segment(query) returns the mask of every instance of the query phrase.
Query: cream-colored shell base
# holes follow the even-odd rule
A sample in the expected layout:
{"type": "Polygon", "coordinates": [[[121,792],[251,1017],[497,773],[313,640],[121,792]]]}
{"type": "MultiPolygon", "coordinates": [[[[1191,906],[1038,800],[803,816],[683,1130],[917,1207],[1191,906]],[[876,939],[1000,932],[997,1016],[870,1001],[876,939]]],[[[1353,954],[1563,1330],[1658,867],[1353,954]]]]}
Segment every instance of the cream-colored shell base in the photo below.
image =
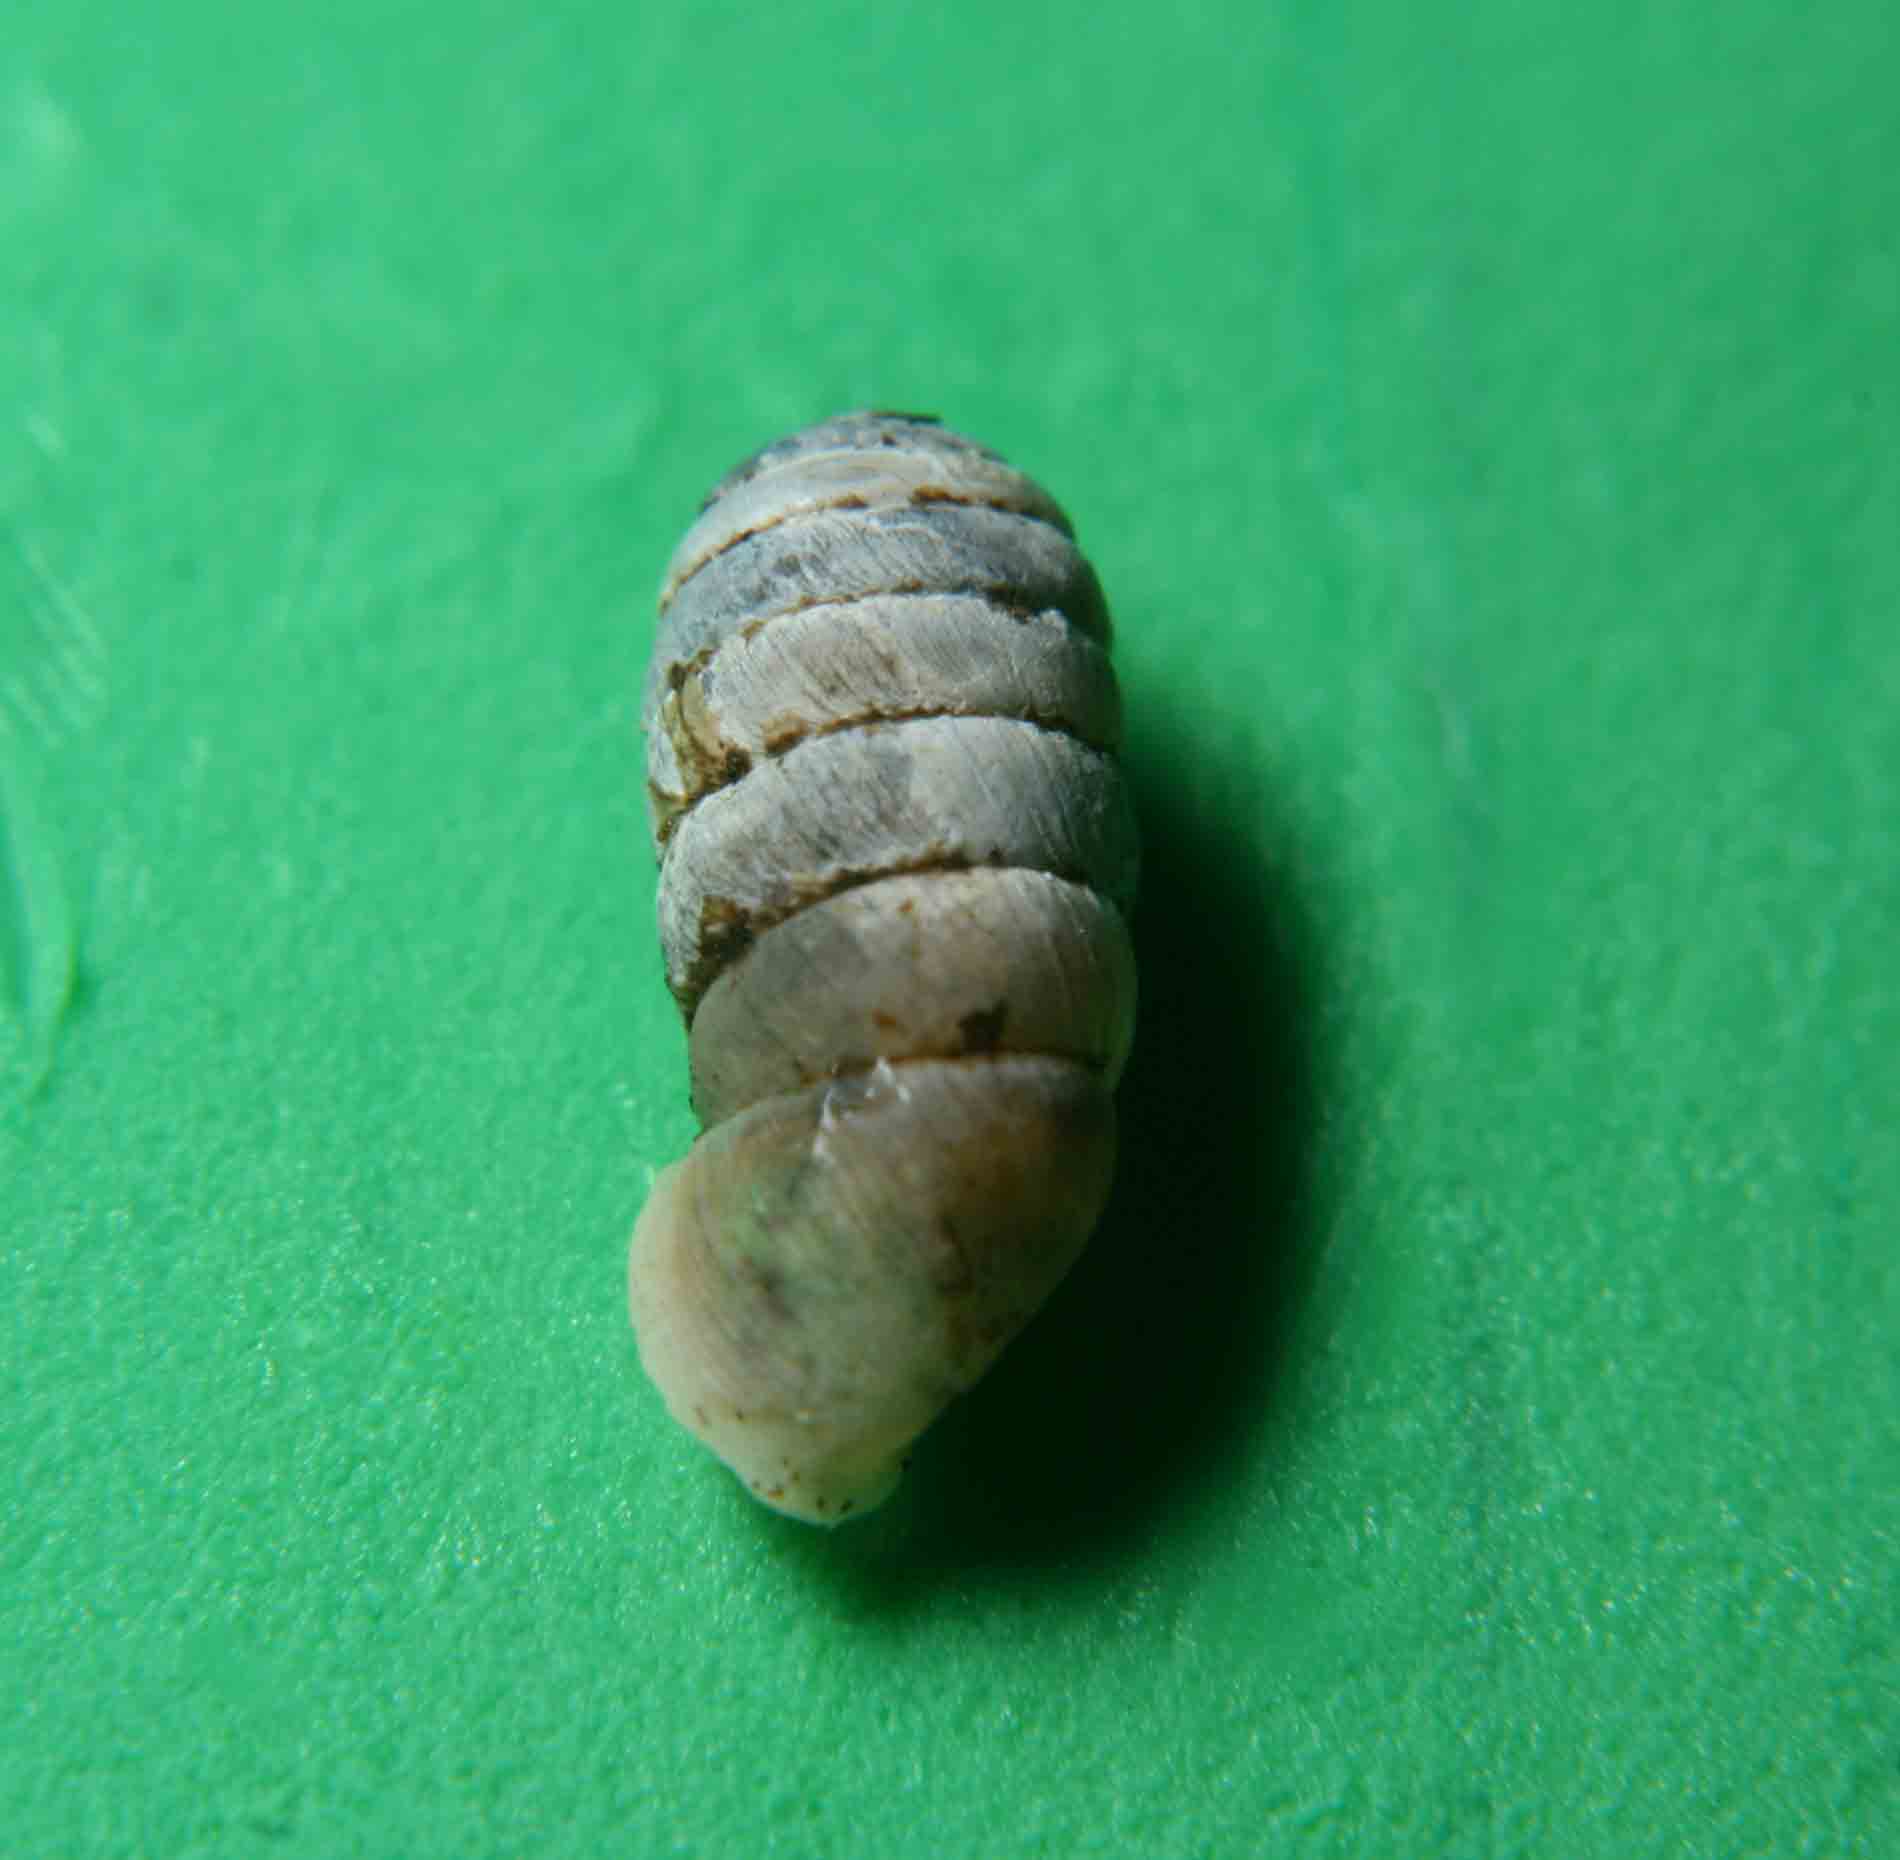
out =
{"type": "Polygon", "coordinates": [[[1113,1101],[1097,1074],[1062,1060],[1014,1055],[893,1065],[764,1102],[709,1131],[659,1179],[636,1228],[630,1259],[630,1306],[644,1364],[677,1420],[727,1462],[757,1497],[810,1522],[833,1524],[880,1503],[895,1485],[908,1447],[948,1402],[973,1384],[1064,1275],[1100,1214],[1113,1170],[1113,1101]]]}

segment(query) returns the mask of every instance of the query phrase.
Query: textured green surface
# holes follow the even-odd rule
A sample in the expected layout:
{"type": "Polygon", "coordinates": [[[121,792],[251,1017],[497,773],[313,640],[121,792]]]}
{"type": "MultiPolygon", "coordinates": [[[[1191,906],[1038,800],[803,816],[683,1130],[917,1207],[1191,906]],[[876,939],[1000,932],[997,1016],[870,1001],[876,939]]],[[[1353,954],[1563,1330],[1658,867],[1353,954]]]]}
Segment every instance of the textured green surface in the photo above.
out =
{"type": "Polygon", "coordinates": [[[1900,63],[1892,5],[1248,5],[884,8],[203,5],[14,2],[0,31],[0,1205],[6,1327],[0,1623],[0,1816],[8,1855],[1894,1855],[1900,1839],[1900,63]],[[1115,599],[1151,864],[1141,929],[1147,995],[1117,1210],[1080,1277],[923,1453],[891,1512],[831,1539],[763,1515],[666,1423],[624,1326],[621,1253],[648,1181],[689,1138],[680,1039],[660,980],[632,723],[658,568],[703,485],[777,430],[858,403],[931,407],[1009,451],[1068,503],[1115,599]]]}

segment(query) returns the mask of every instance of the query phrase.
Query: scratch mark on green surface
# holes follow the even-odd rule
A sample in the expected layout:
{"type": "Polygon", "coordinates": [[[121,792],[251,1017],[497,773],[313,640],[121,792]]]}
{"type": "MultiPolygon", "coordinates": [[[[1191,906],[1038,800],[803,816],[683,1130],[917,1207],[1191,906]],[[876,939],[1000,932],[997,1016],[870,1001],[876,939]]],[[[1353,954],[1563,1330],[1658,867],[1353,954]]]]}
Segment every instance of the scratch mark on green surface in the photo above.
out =
{"type": "Polygon", "coordinates": [[[10,713],[50,749],[92,725],[103,711],[106,697],[107,652],[99,626],[80,600],[55,574],[33,543],[15,532],[10,539],[22,576],[17,598],[0,617],[0,722],[10,713]]]}
{"type": "Polygon", "coordinates": [[[0,1102],[29,1100],[39,1092],[50,1073],[58,1037],[73,1001],[76,966],[76,930],[71,898],[61,871],[54,842],[12,722],[0,711],[0,1102]]]}
{"type": "Polygon", "coordinates": [[[31,538],[4,524],[14,566],[0,597],[0,1106],[33,1099],[50,1075],[59,1036],[74,1002],[77,935],[74,909],[40,775],[41,761],[95,725],[107,705],[108,652],[101,629],[76,592],[58,575],[31,538]]]}
{"type": "Polygon", "coordinates": [[[0,211],[10,218],[57,199],[84,148],[74,118],[34,76],[14,80],[0,109],[0,211]]]}

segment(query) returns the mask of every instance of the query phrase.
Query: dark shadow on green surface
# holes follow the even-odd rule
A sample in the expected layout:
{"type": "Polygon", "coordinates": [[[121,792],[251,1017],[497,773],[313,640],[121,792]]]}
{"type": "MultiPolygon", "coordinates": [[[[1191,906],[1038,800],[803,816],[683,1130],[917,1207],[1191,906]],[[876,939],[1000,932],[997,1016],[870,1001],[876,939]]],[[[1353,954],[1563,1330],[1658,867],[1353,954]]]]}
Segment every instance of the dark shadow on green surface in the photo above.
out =
{"type": "Polygon", "coordinates": [[[944,1582],[1035,1580],[1091,1569],[1177,1523],[1236,1476],[1258,1429],[1274,1420],[1296,1314],[1324,1223],[1312,1171],[1322,1061],[1313,1017],[1321,994],[1315,942],[1291,836],[1279,831],[1266,772],[1182,732],[1128,758],[1144,829],[1144,872],[1135,928],[1142,994],[1137,1044],[1118,1096],[1122,1152],[1110,1212],[1069,1280],[985,1380],[924,1436],[904,1488],[885,1515],[804,1549],[864,1607],[900,1606],[944,1582]]]}

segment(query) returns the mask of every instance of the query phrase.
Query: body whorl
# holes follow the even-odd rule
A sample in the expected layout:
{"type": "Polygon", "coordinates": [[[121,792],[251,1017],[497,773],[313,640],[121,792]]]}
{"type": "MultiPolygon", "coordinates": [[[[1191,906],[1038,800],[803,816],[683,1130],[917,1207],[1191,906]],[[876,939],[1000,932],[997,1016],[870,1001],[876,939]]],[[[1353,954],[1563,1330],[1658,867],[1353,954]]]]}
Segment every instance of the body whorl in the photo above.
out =
{"type": "Polygon", "coordinates": [[[1061,510],[1041,488],[984,447],[917,416],[860,412],[817,424],[764,449],[717,484],[668,565],[643,706],[651,819],[661,862],[659,917],[668,980],[687,1020],[700,1139],[657,1182],[633,1236],[629,1294],[643,1360],[675,1415],[777,1509],[822,1523],[863,1512],[889,1492],[910,1442],[1032,1315],[1078,1254],[1106,1199],[1114,1154],[1112,1092],[1132,1038],[1135,983],[1127,923],[1138,863],[1133,819],[1114,758],[1121,726],[1105,600],[1061,510]]]}

